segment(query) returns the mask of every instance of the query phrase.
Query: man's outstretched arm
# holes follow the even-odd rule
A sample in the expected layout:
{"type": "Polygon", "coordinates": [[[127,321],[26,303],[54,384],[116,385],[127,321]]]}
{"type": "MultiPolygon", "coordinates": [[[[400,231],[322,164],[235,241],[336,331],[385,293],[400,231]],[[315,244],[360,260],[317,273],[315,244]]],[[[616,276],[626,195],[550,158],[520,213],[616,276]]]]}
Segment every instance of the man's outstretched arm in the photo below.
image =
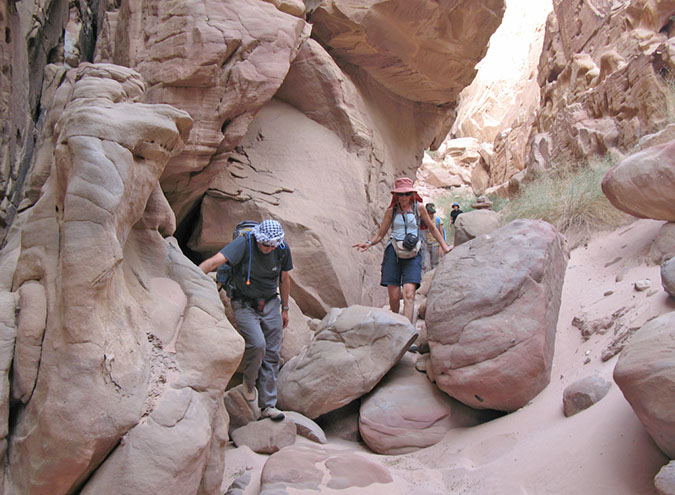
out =
{"type": "Polygon", "coordinates": [[[205,274],[215,271],[219,266],[228,261],[226,257],[222,253],[218,252],[213,256],[207,259],[200,264],[199,267],[205,274]]]}

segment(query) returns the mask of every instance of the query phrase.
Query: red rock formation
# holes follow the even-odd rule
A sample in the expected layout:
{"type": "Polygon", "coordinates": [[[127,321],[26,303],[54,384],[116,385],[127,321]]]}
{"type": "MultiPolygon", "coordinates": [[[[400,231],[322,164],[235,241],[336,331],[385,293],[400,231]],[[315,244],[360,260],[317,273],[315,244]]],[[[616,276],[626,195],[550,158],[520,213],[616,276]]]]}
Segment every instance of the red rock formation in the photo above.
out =
{"type": "Polygon", "coordinates": [[[614,379],[638,417],[661,450],[670,458],[675,457],[675,411],[672,406],[675,396],[675,386],[672,379],[675,366],[674,354],[675,350],[675,312],[670,312],[652,320],[639,329],[626,345],[619,358],[614,371],[614,379]]]}
{"type": "Polygon", "coordinates": [[[617,3],[570,0],[556,0],[548,23],[544,48],[539,67],[539,81],[542,88],[541,105],[537,122],[537,132],[550,136],[551,148],[556,152],[549,163],[582,160],[603,155],[614,148],[624,152],[631,149],[642,136],[657,131],[667,123],[668,116],[667,93],[663,77],[667,71],[675,71],[675,59],[669,46],[668,26],[674,5],[672,1],[631,0],[617,3]]]}
{"type": "Polygon", "coordinates": [[[650,218],[675,222],[675,140],[668,143],[651,147],[630,156],[610,169],[602,180],[602,190],[611,203],[617,208],[639,218],[650,218]]]}
{"type": "Polygon", "coordinates": [[[196,123],[183,153],[170,162],[162,179],[162,186],[180,222],[208,188],[210,181],[226,167],[228,157],[246,133],[253,118],[263,105],[271,99],[283,81],[295,56],[309,34],[310,27],[303,19],[281,12],[273,4],[262,1],[233,0],[177,3],[151,0],[144,2],[123,2],[118,11],[109,12],[97,48],[97,59],[136,68],[150,85],[145,101],[156,103],[167,103],[187,111],[196,123]]]}
{"type": "Polygon", "coordinates": [[[568,255],[565,239],[552,226],[542,221],[516,220],[496,231],[463,244],[444,257],[436,270],[427,301],[426,321],[431,353],[431,368],[440,389],[471,407],[513,411],[525,405],[549,383],[560,297],[568,255]]]}
{"type": "Polygon", "coordinates": [[[37,203],[24,214],[20,253],[13,283],[20,295],[13,382],[17,408],[9,461],[11,492],[40,494],[99,493],[107,490],[143,494],[171,479],[173,493],[195,492],[200,485],[205,493],[215,493],[220,483],[226,433],[222,393],[244,349],[240,338],[228,323],[212,283],[164,237],[175,230],[175,218],[157,183],[168,159],[181,151],[192,123],[187,114],[169,106],[138,103],[146,87],[138,73],[119,66],[85,64],[70,72],[58,91],[63,110],[50,133],[54,153],[48,178],[37,203]],[[170,473],[172,464],[183,466],[180,474],[170,473]]]}

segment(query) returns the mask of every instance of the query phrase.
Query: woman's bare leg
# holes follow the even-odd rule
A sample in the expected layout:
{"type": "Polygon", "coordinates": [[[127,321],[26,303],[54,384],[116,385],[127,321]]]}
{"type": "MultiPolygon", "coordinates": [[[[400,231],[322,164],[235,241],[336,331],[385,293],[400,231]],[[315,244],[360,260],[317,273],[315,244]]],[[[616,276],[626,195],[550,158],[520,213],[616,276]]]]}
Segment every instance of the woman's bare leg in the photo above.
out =
{"type": "Polygon", "coordinates": [[[388,285],[387,287],[388,291],[389,303],[391,311],[398,314],[400,307],[401,291],[399,285],[388,285]]]}
{"type": "Polygon", "coordinates": [[[403,285],[403,290],[404,308],[403,315],[409,319],[411,323],[413,322],[414,308],[414,303],[415,295],[417,288],[417,284],[413,283],[407,283],[403,285]]]}

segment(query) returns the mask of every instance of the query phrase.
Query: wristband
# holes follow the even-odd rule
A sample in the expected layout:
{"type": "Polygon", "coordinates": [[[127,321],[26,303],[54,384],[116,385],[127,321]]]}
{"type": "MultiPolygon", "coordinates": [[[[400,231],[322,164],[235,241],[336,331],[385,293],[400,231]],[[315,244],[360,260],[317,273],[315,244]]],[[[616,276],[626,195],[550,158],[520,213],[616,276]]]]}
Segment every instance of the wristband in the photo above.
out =
{"type": "Polygon", "coordinates": [[[372,242],[369,240],[365,242],[369,245],[372,245],[372,242]]]}
{"type": "Polygon", "coordinates": [[[286,311],[290,309],[290,307],[288,306],[282,306],[282,310],[286,311]]]}

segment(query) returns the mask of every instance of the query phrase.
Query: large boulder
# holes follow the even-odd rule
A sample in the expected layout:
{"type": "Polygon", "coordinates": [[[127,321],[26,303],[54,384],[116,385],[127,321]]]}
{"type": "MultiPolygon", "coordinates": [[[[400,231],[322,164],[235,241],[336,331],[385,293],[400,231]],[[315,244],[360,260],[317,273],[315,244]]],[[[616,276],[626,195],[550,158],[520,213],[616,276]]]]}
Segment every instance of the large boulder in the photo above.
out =
{"type": "Polygon", "coordinates": [[[432,371],[441,390],[472,407],[512,411],[523,406],[549,383],[561,293],[568,257],[568,251],[565,239],[554,227],[543,221],[517,220],[488,235],[479,237],[456,248],[442,259],[436,271],[428,299],[426,321],[429,337],[432,371]]]}
{"type": "Polygon", "coordinates": [[[301,353],[286,364],[281,370],[278,381],[278,403],[281,408],[299,412],[312,419],[341,407],[369,392],[402,356],[417,336],[414,327],[407,319],[388,310],[361,306],[353,306],[348,308],[331,310],[321,323],[312,341],[301,353]]]}
{"type": "Polygon", "coordinates": [[[671,461],[662,468],[656,476],[654,480],[657,495],[675,495],[675,461],[671,461]]]}
{"type": "Polygon", "coordinates": [[[671,258],[675,257],[675,223],[671,222],[666,222],[660,229],[649,250],[648,259],[647,257],[648,262],[659,265],[671,258]]]}
{"type": "Polygon", "coordinates": [[[361,436],[370,449],[379,454],[400,454],[412,452],[438,443],[450,429],[457,427],[472,426],[480,422],[480,413],[453,399],[442,392],[421,373],[415,370],[414,356],[408,354],[401,359],[373,391],[362,399],[359,418],[359,427],[361,436]]]}
{"type": "Polygon", "coordinates": [[[138,73],[128,68],[102,64],[85,64],[68,72],[55,97],[67,103],[48,134],[54,139],[44,145],[55,150],[47,180],[37,203],[22,214],[21,251],[14,276],[14,287],[19,293],[19,318],[14,372],[17,415],[10,439],[9,469],[13,493],[152,493],[159,487],[166,493],[216,493],[221,480],[228,424],[221,396],[242,354],[244,342],[227,321],[213,282],[180,252],[174,239],[164,239],[175,230],[175,218],[158,184],[168,160],[182,151],[192,123],[189,115],[170,106],[141,104],[146,85],[138,73]]]}
{"type": "Polygon", "coordinates": [[[675,140],[668,143],[648,148],[632,155],[610,169],[602,180],[602,189],[605,195],[616,208],[637,217],[675,222],[675,140]]]}
{"type": "Polygon", "coordinates": [[[662,285],[664,289],[671,297],[675,298],[675,257],[671,258],[662,264],[660,272],[661,274],[662,285]]]}
{"type": "Polygon", "coordinates": [[[675,392],[675,312],[670,312],[650,321],[637,331],[625,346],[614,369],[614,379],[642,423],[661,450],[671,459],[675,458],[675,392]]]}
{"type": "Polygon", "coordinates": [[[454,245],[457,246],[473,239],[483,234],[487,234],[501,227],[502,224],[501,215],[495,211],[482,209],[484,210],[475,210],[460,214],[457,218],[454,225],[455,226],[454,245]]]}

